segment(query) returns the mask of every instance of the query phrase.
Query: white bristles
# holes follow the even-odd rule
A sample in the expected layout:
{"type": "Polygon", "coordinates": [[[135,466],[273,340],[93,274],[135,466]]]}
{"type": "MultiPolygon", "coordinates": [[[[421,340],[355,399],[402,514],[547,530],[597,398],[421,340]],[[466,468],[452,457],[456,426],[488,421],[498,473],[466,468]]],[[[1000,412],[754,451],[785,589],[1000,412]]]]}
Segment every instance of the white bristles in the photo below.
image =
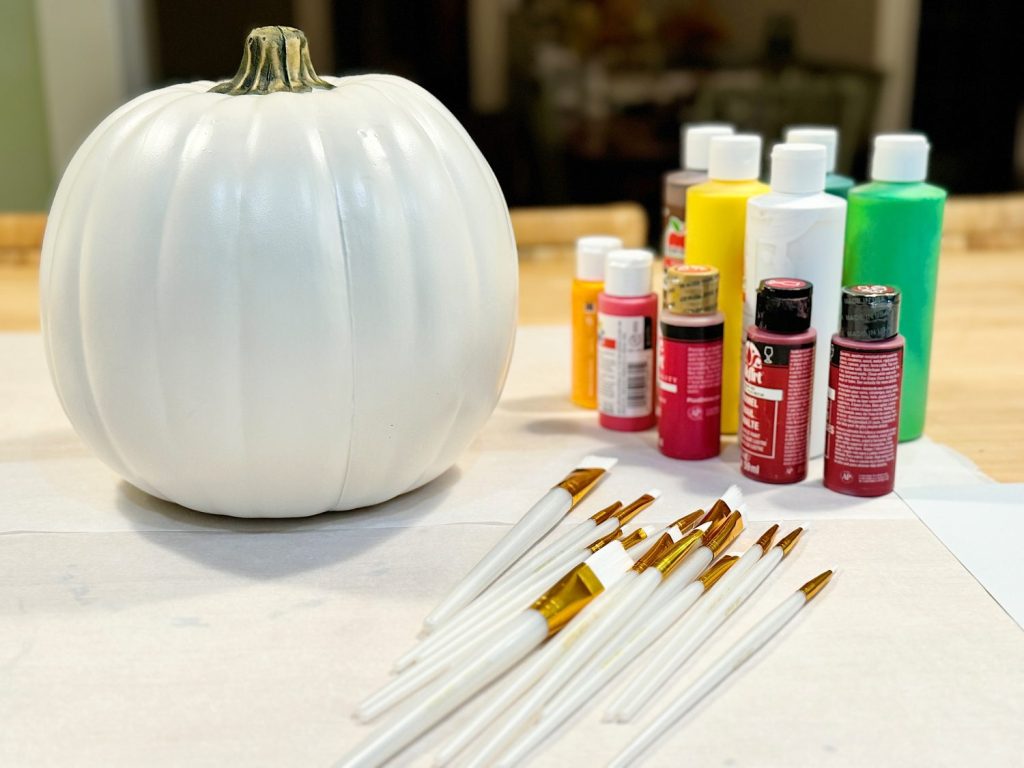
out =
{"type": "Polygon", "coordinates": [[[633,566],[633,561],[629,554],[617,540],[603,547],[595,553],[588,557],[585,563],[603,584],[607,585],[615,580],[624,572],[633,566]]]}
{"type": "Polygon", "coordinates": [[[597,468],[607,471],[613,468],[617,464],[618,459],[614,457],[592,455],[588,455],[581,460],[576,466],[580,469],[597,468]]]}
{"type": "Polygon", "coordinates": [[[730,485],[727,489],[721,496],[720,499],[728,506],[730,510],[736,510],[737,508],[743,501],[744,496],[740,488],[736,485],[730,485]]]}
{"type": "Polygon", "coordinates": [[[650,489],[645,492],[645,495],[649,495],[655,499],[659,498],[662,494],[662,491],[659,489],[650,489]]]}

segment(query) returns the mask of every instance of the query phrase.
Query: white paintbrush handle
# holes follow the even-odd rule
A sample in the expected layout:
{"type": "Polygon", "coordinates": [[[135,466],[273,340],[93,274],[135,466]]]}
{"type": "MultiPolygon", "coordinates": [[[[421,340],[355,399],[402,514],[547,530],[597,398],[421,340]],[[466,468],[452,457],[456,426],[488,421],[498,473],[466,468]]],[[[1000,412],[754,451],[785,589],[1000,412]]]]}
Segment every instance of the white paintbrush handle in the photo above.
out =
{"type": "Polygon", "coordinates": [[[441,655],[457,652],[468,643],[474,643],[478,635],[529,607],[542,594],[570,570],[584,561],[590,553],[585,549],[557,560],[541,571],[522,583],[512,586],[500,595],[482,602],[476,612],[448,622],[402,659],[411,659],[410,663],[418,663],[429,660],[441,655]]]}
{"type": "Polygon", "coordinates": [[[648,726],[641,733],[632,743],[609,764],[609,768],[624,768],[637,765],[648,750],[685,714],[719,684],[743,664],[758,650],[785,626],[808,603],[803,593],[797,592],[789,597],[758,623],[750,632],[734,645],[648,726]]]}
{"type": "Polygon", "coordinates": [[[557,636],[552,639],[553,653],[558,655],[556,663],[547,673],[507,714],[496,730],[490,734],[485,749],[474,757],[471,766],[484,766],[492,764],[494,755],[534,718],[543,706],[624,624],[636,609],[648,599],[660,582],[660,572],[652,568],[641,573],[616,594],[608,606],[590,621],[585,629],[574,636],[557,636]]]}
{"type": "Polygon", "coordinates": [[[434,763],[437,767],[449,764],[460,753],[550,668],[556,659],[554,655],[545,652],[551,646],[545,646],[514,672],[510,678],[504,681],[500,690],[480,707],[470,721],[461,726],[456,734],[435,754],[434,763]]]}
{"type": "Polygon", "coordinates": [[[636,679],[611,703],[605,719],[614,719],[620,722],[630,722],[643,705],[738,608],[760,585],[782,560],[782,549],[774,548],[760,559],[745,577],[735,584],[723,600],[707,609],[701,608],[689,617],[686,627],[694,625],[692,632],[681,638],[680,642],[671,642],[663,647],[652,662],[649,674],[636,679]]]}
{"type": "Polygon", "coordinates": [[[674,596],[654,618],[651,623],[645,624],[620,646],[617,639],[607,645],[605,650],[588,666],[580,670],[570,684],[563,687],[562,691],[543,708],[539,722],[511,746],[497,765],[516,765],[524,762],[527,756],[543,743],[556,728],[579,711],[624,669],[628,666],[677,619],[693,606],[704,590],[702,584],[691,584],[674,596]]]}
{"type": "Polygon", "coordinates": [[[461,608],[468,604],[554,527],[571,509],[573,501],[571,494],[563,488],[555,487],[548,491],[525,515],[490,551],[427,617],[425,627],[431,632],[461,608]]]}
{"type": "Polygon", "coordinates": [[[455,676],[430,690],[398,715],[395,720],[382,727],[337,764],[335,768],[375,768],[394,756],[491,682],[521,660],[547,637],[548,629],[545,619],[537,611],[525,611],[502,639],[460,670],[455,676]]]}
{"type": "Polygon", "coordinates": [[[614,531],[618,526],[618,520],[614,517],[599,525],[589,518],[580,523],[535,553],[529,553],[513,566],[494,584],[495,588],[511,580],[542,568],[555,559],[571,551],[582,549],[597,539],[614,531]]]}
{"type": "Polygon", "coordinates": [[[512,614],[493,624],[486,627],[458,647],[445,654],[439,654],[423,660],[393,679],[361,703],[353,715],[361,722],[368,723],[427,685],[461,664],[468,658],[472,658],[479,647],[494,644],[504,632],[508,624],[516,619],[519,614],[512,614]]]}

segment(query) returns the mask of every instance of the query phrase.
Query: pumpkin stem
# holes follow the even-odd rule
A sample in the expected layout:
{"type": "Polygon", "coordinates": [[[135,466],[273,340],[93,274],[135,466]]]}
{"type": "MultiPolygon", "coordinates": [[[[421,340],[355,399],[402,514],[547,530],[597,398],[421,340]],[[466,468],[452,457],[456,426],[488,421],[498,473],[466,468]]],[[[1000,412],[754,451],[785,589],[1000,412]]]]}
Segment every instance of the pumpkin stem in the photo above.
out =
{"type": "Polygon", "coordinates": [[[267,94],[277,92],[307,92],[315,88],[331,89],[335,86],[318,77],[311,63],[306,36],[302,31],[291,27],[276,26],[254,28],[247,36],[240,66],[234,78],[216,85],[209,91],[234,95],[253,94],[267,94]]]}

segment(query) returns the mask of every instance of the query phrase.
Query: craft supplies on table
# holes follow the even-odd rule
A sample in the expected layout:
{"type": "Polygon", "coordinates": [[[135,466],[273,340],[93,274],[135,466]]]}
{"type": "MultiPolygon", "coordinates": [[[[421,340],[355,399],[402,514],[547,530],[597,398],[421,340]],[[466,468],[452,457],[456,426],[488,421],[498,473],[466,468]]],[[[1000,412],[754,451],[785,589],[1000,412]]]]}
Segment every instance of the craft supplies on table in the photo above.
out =
{"type": "MultiPolygon", "coordinates": [[[[50,388],[37,335],[0,335],[0,413],[7,427],[0,471],[0,539],[7,568],[0,592],[4,630],[0,646],[11,673],[4,693],[10,704],[0,741],[4,761],[79,765],[144,764],[160,768],[205,760],[228,764],[244,756],[252,765],[331,764],[370,731],[347,716],[367,693],[380,686],[418,631],[423,617],[536,500],[538,490],[522,485],[523,477],[553,479],[588,453],[613,453],[592,412],[574,408],[564,394],[569,328],[521,328],[507,388],[492,421],[453,471],[437,482],[370,510],[291,521],[260,521],[211,517],[146,497],[117,479],[76,439],[50,388]],[[165,740],[169,721],[190,737],[165,740]],[[100,688],[107,706],[94,706],[100,688]]],[[[716,636],[723,651],[811,575],[841,564],[842,574],[777,643],[772,643],[696,710],[666,744],[704,765],[722,760],[721,733],[729,732],[729,755],[739,762],[761,765],[819,765],[826,744],[838,766],[971,762],[983,743],[990,764],[1013,766],[1024,745],[1018,724],[1024,716],[1024,649],[1019,628],[896,495],[851,499],[821,486],[821,460],[811,460],[808,479],[782,491],[740,478],[735,445],[727,443],[721,457],[685,466],[658,453],[654,432],[617,434],[614,454],[621,460],[582,507],[569,515],[556,532],[565,532],[606,506],[655,484],[663,496],[634,522],[658,529],[736,482],[743,486],[750,541],[776,520],[786,529],[811,522],[808,538],[764,584],[757,604],[742,606],[716,636]],[[764,708],[751,691],[773,690],[771,707],[764,708]],[[741,732],[732,727],[737,717],[758,724],[741,732]],[[787,684],[797,668],[804,674],[798,690],[787,684]],[[877,624],[893,629],[879,636],[865,630],[877,624]],[[936,690],[957,689],[957,698],[934,696],[936,690]],[[786,732],[784,745],[765,735],[786,732]]],[[[638,725],[603,725],[603,696],[549,741],[532,766],[604,765],[639,733],[638,725]]],[[[988,481],[962,457],[925,439],[900,445],[898,489],[957,487],[959,503],[983,526],[984,508],[972,506],[966,489],[988,481]]],[[[423,767],[467,719],[460,712],[402,756],[400,763],[423,767]]],[[[686,673],[666,695],[690,684],[686,673]]]]}

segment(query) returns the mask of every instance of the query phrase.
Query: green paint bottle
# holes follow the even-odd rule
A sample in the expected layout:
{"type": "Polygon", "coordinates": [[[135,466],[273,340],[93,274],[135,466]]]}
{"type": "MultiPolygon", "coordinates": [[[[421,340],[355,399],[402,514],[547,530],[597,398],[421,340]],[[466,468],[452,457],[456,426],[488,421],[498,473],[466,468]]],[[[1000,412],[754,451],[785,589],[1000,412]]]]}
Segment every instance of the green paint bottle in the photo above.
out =
{"type": "Polygon", "coordinates": [[[900,413],[899,440],[904,441],[920,437],[924,429],[933,323],[945,190],[925,183],[930,145],[921,134],[888,134],[875,137],[870,183],[854,187],[849,193],[843,280],[844,285],[888,284],[897,287],[902,293],[900,329],[906,340],[900,413]]]}
{"type": "Polygon", "coordinates": [[[784,136],[786,143],[818,144],[826,148],[826,167],[825,192],[846,199],[850,190],[855,185],[855,181],[849,177],[835,172],[838,141],[838,129],[828,126],[795,126],[786,129],[784,136]]]}

